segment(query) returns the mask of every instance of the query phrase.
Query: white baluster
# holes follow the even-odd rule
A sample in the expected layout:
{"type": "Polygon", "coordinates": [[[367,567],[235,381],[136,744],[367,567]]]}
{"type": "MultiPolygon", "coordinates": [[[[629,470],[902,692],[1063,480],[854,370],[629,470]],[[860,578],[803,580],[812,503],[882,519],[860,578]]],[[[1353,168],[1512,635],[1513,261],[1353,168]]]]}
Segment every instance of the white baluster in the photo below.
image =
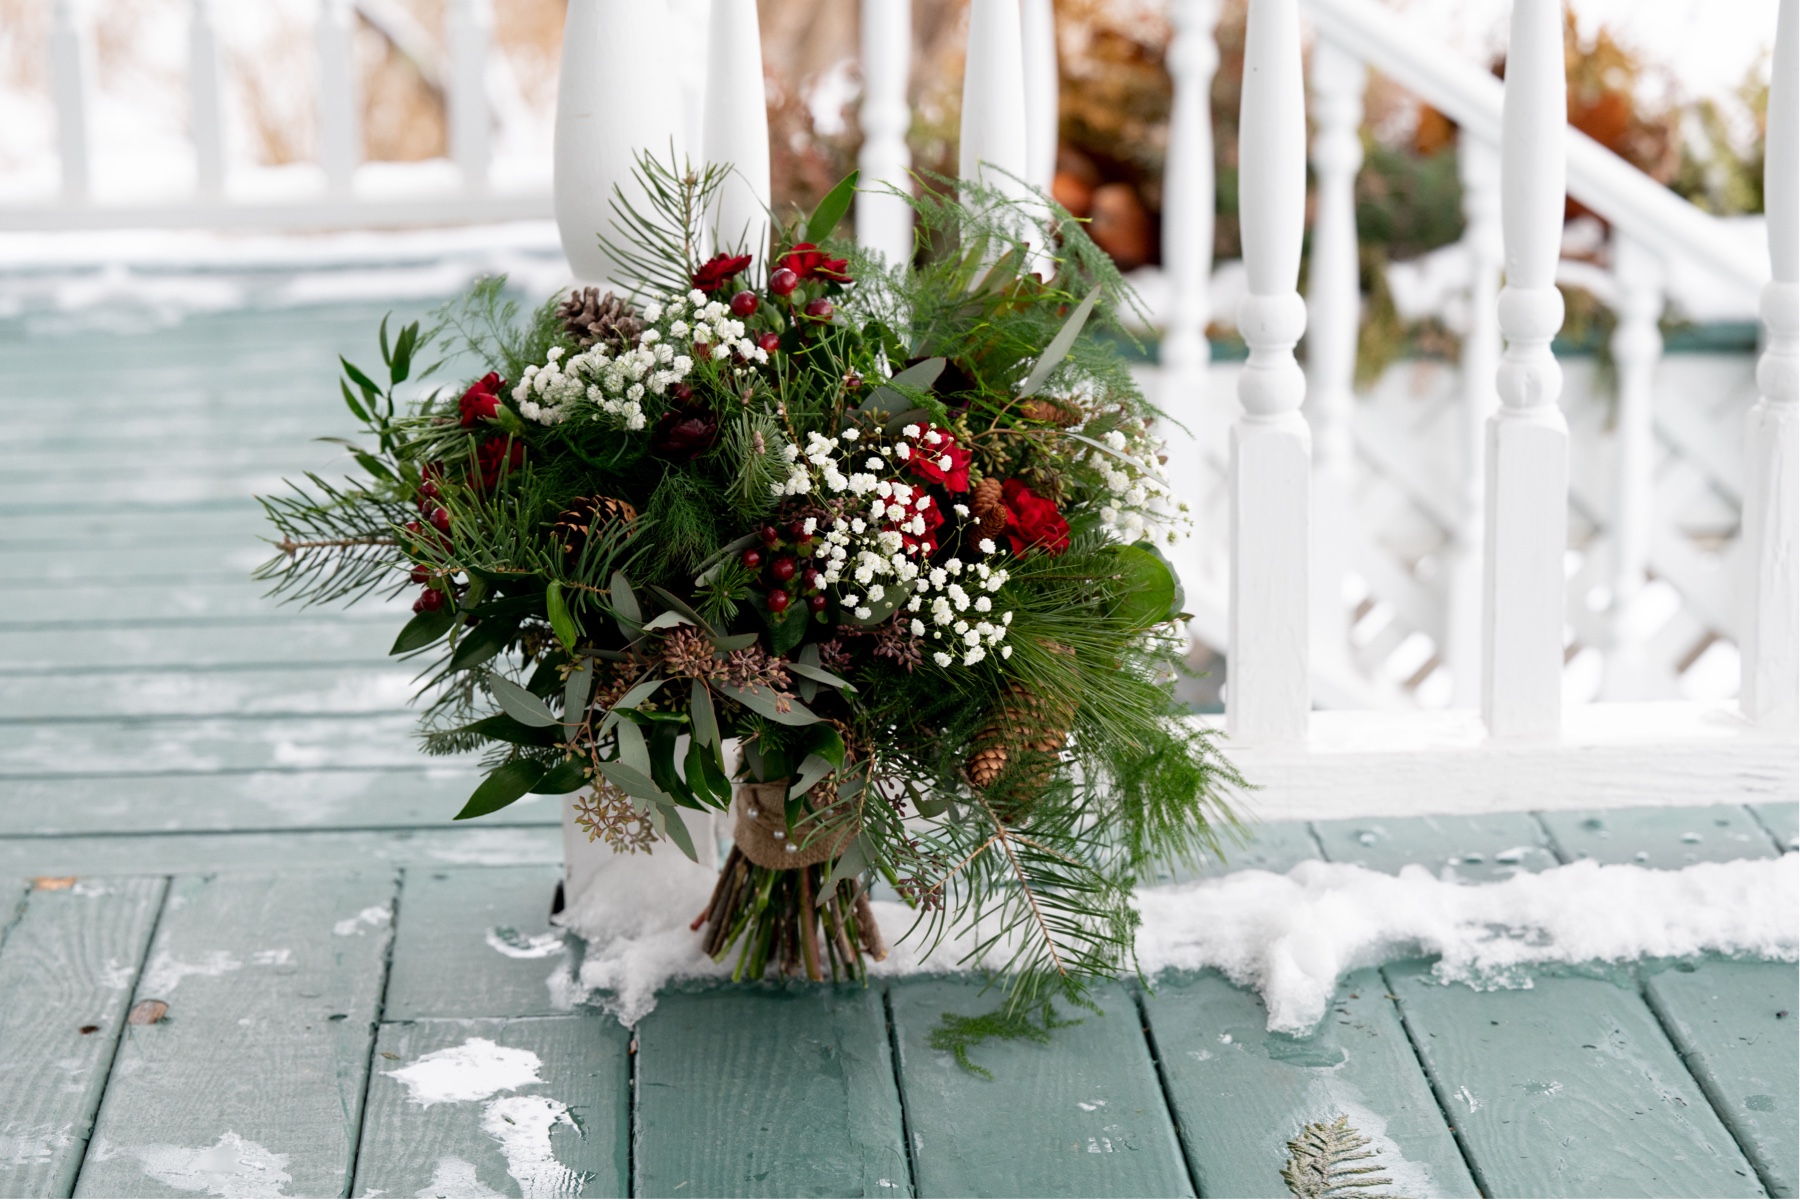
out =
{"type": "Polygon", "coordinates": [[[1568,426],[1558,406],[1562,375],[1549,346],[1563,319],[1563,302],[1553,282],[1560,249],[1565,190],[1566,97],[1560,0],[1515,0],[1512,11],[1502,125],[1502,209],[1506,281],[1497,309],[1507,344],[1496,380],[1502,405],[1488,427],[1484,599],[1484,715],[1490,735],[1545,737],[1560,728],[1568,471],[1568,426]]]}
{"type": "Polygon", "coordinates": [[[672,146],[678,163],[685,162],[681,105],[668,102],[666,68],[669,47],[674,44],[664,0],[570,0],[566,16],[555,128],[554,203],[561,242],[577,280],[632,289],[642,284],[599,246],[601,234],[618,241],[612,209],[616,187],[633,211],[651,214],[644,190],[633,175],[638,153],[647,150],[666,163],[672,146]]]}
{"type": "Polygon", "coordinates": [[[326,176],[329,191],[346,195],[350,190],[355,170],[361,159],[358,80],[356,75],[352,41],[355,19],[350,0],[321,0],[315,39],[318,70],[318,158],[326,176]]]}
{"type": "Polygon", "coordinates": [[[910,152],[905,139],[912,119],[907,97],[912,37],[910,0],[861,0],[861,45],[863,85],[860,118],[864,139],[858,161],[860,177],[855,213],[856,237],[860,246],[893,262],[909,262],[913,252],[912,210],[901,197],[885,192],[884,185],[910,194],[910,152]]]}
{"type": "Polygon", "coordinates": [[[1185,405],[1198,405],[1210,351],[1205,338],[1216,204],[1210,89],[1220,59],[1212,31],[1218,19],[1219,0],[1175,0],[1172,10],[1175,32],[1167,57],[1174,88],[1163,189],[1163,264],[1170,291],[1160,350],[1165,406],[1174,413],[1173,400],[1185,405]]]}
{"type": "Polygon", "coordinates": [[[202,196],[218,198],[223,193],[224,163],[219,60],[216,34],[212,18],[212,0],[193,0],[190,14],[188,77],[190,105],[190,132],[195,147],[197,189],[202,196]]]}
{"type": "Polygon", "coordinates": [[[1481,706],[1482,686],[1485,454],[1487,425],[1499,404],[1495,381],[1502,350],[1497,306],[1504,254],[1500,212],[1500,163],[1498,150],[1464,130],[1458,144],[1458,169],[1462,187],[1465,230],[1463,242],[1469,265],[1468,325],[1462,340],[1459,379],[1461,394],[1461,524],[1455,532],[1449,565],[1445,646],[1452,679],[1453,706],[1472,710],[1481,706]]]}
{"type": "Polygon", "coordinates": [[[1308,724],[1308,546],[1310,436],[1300,410],[1307,384],[1292,351],[1306,325],[1306,308],[1296,289],[1305,215],[1306,134],[1304,85],[1297,0],[1249,0],[1240,122],[1239,208],[1248,290],[1238,306],[1237,323],[1251,350],[1237,387],[1244,412],[1231,429],[1230,507],[1232,566],[1226,724],[1234,737],[1246,741],[1279,741],[1303,738],[1308,724]]]}
{"type": "Polygon", "coordinates": [[[1612,273],[1618,284],[1617,325],[1610,343],[1617,369],[1618,395],[1614,437],[1616,452],[1613,498],[1612,561],[1608,641],[1605,652],[1602,700],[1624,701],[1656,699],[1645,691],[1649,684],[1641,636],[1635,632],[1632,608],[1646,581],[1653,514],[1653,402],[1655,375],[1664,347],[1658,326],[1664,301],[1661,264],[1649,248],[1620,231],[1614,233],[1612,273]]]}
{"type": "Polygon", "coordinates": [[[90,168],[87,119],[88,58],[82,14],[77,10],[77,0],[54,0],[49,48],[50,53],[52,96],[56,112],[62,195],[69,200],[86,200],[90,187],[90,168]]]}
{"type": "Polygon", "coordinates": [[[1027,132],[1026,179],[1032,186],[1048,192],[1054,179],[1059,130],[1059,76],[1053,0],[1021,0],[1020,9],[1027,132]]]}
{"type": "Polygon", "coordinates": [[[977,181],[1005,195],[1017,195],[1029,169],[1027,154],[1029,132],[1026,114],[1020,0],[972,0],[963,89],[959,149],[959,178],[977,181]]]}
{"type": "Polygon", "coordinates": [[[451,157],[460,169],[466,190],[485,191],[489,183],[491,115],[486,86],[488,63],[491,49],[493,16],[489,0],[451,0],[446,16],[450,74],[447,99],[451,157]]]}
{"type": "Polygon", "coordinates": [[[710,34],[711,0],[668,0],[668,17],[672,29],[679,31],[686,49],[671,65],[672,75],[681,97],[682,111],[682,144],[698,155],[704,144],[705,105],[710,34]]]}
{"type": "Polygon", "coordinates": [[[1355,180],[1363,158],[1359,131],[1368,72],[1362,63],[1334,45],[1321,41],[1314,45],[1311,68],[1314,132],[1312,159],[1315,176],[1315,202],[1308,296],[1306,413],[1314,444],[1310,621],[1313,654],[1322,662],[1341,666],[1349,661],[1349,614],[1342,597],[1342,581],[1350,565],[1352,544],[1357,532],[1352,521],[1354,376],[1361,305],[1358,241],[1355,219],[1355,180]]]}
{"type": "Polygon", "coordinates": [[[1781,0],[1767,116],[1764,192],[1772,280],[1765,286],[1760,305],[1766,343],[1756,371],[1760,396],[1748,415],[1746,432],[1747,482],[1744,498],[1740,553],[1748,568],[1747,607],[1741,644],[1741,705],[1746,717],[1792,735],[1800,705],[1800,487],[1800,79],[1795,78],[1800,51],[1798,0],[1781,0]]]}
{"type": "Polygon", "coordinates": [[[759,272],[769,251],[769,227],[771,198],[769,140],[759,25],[755,0],[712,0],[702,155],[708,164],[731,164],[733,171],[719,188],[714,211],[715,245],[722,251],[742,248],[755,255],[759,272]]]}

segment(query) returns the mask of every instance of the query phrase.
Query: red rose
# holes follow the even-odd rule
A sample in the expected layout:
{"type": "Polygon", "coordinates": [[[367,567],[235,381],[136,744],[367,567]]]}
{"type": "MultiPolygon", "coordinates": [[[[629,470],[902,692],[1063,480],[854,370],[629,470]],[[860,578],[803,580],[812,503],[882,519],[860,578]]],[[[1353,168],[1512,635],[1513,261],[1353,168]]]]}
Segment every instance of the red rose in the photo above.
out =
{"type": "Polygon", "coordinates": [[[654,454],[676,461],[689,461],[706,451],[716,441],[717,421],[711,410],[703,406],[682,405],[670,408],[658,421],[652,432],[651,447],[654,454]]]}
{"type": "Polygon", "coordinates": [[[466,428],[474,426],[478,421],[492,419],[497,415],[500,407],[499,392],[504,389],[505,383],[496,373],[490,372],[468,388],[460,400],[461,425],[466,428]]]}
{"type": "Polygon", "coordinates": [[[907,465],[913,474],[930,482],[940,484],[953,493],[967,492],[970,486],[969,469],[972,456],[970,451],[959,446],[950,432],[931,426],[913,442],[907,465]],[[934,444],[930,439],[934,433],[940,439],[934,444]]]}
{"type": "Polygon", "coordinates": [[[695,289],[710,295],[722,289],[731,279],[744,271],[752,263],[752,255],[735,256],[719,254],[702,265],[690,280],[695,289]]]}
{"type": "Polygon", "coordinates": [[[894,526],[901,532],[904,544],[908,547],[920,547],[923,556],[928,557],[937,552],[936,531],[946,522],[934,499],[928,493],[916,492],[906,505],[907,515],[894,526]],[[915,532],[918,526],[917,522],[922,522],[923,532],[915,532]],[[919,507],[921,500],[925,501],[925,507],[919,507]]]}
{"type": "Polygon", "coordinates": [[[504,473],[518,469],[524,463],[525,449],[523,444],[505,437],[492,437],[478,444],[475,464],[471,467],[470,484],[483,491],[491,491],[498,485],[504,473]]]}
{"type": "Polygon", "coordinates": [[[1053,556],[1063,553],[1069,547],[1069,526],[1052,501],[1034,494],[1021,480],[1010,479],[1002,485],[1002,499],[1007,515],[1005,534],[1015,555],[1023,556],[1031,547],[1040,547],[1053,556]]]}
{"type": "Polygon", "coordinates": [[[847,259],[830,259],[813,243],[799,243],[782,258],[779,265],[793,271],[801,280],[816,279],[839,283],[853,282],[846,272],[847,259]]]}

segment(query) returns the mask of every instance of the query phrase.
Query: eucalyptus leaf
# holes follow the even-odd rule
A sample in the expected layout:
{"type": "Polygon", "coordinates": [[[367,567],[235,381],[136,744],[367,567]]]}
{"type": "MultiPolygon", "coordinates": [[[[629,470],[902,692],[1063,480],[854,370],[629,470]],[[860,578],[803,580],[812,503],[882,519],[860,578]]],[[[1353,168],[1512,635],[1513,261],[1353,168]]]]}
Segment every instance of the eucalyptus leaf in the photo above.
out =
{"type": "Polygon", "coordinates": [[[400,632],[389,654],[401,655],[430,646],[447,634],[455,620],[455,615],[447,606],[434,611],[421,612],[409,620],[400,632]]]}
{"type": "Polygon", "coordinates": [[[747,648],[753,645],[758,641],[759,635],[753,632],[724,636],[714,636],[714,642],[716,649],[722,653],[726,653],[747,648]]]}
{"type": "Polygon", "coordinates": [[[695,744],[711,748],[719,747],[721,741],[716,712],[708,686],[702,680],[696,679],[691,682],[689,713],[695,744]]]}
{"type": "Polygon", "coordinates": [[[830,774],[834,768],[832,763],[818,754],[809,754],[801,762],[797,777],[790,787],[788,793],[790,799],[803,796],[830,774]]]}
{"type": "Polygon", "coordinates": [[[549,769],[531,789],[532,794],[563,795],[579,790],[588,784],[587,765],[583,758],[572,757],[549,769]]]}
{"type": "Polygon", "coordinates": [[[1097,284],[1075,309],[1040,357],[1020,388],[1018,395],[1022,399],[1032,396],[1068,354],[1102,294],[1102,288],[1097,284]]]}
{"type": "Polygon", "coordinates": [[[612,605],[617,614],[634,625],[641,625],[643,617],[636,597],[623,571],[614,573],[611,579],[609,593],[612,605]]]}
{"type": "Polygon", "coordinates": [[[777,723],[799,727],[818,723],[822,720],[797,700],[789,701],[785,711],[778,708],[775,696],[767,689],[754,689],[750,687],[728,688],[723,689],[726,695],[762,716],[777,723]]]}
{"type": "Polygon", "coordinates": [[[656,678],[641,681],[628,690],[612,707],[616,710],[634,710],[668,681],[664,679],[656,678]]]}
{"type": "Polygon", "coordinates": [[[821,906],[835,894],[836,885],[840,882],[857,878],[868,868],[872,859],[872,848],[866,835],[859,834],[841,853],[821,888],[815,904],[821,906]]]}
{"type": "Polygon", "coordinates": [[[692,861],[698,862],[697,853],[691,836],[679,811],[673,806],[664,807],[659,805],[662,817],[663,833],[672,842],[692,861]]]}
{"type": "Polygon", "coordinates": [[[595,660],[584,656],[569,674],[565,683],[563,721],[571,727],[579,727],[585,719],[591,696],[595,672],[595,660]]]}
{"type": "Polygon", "coordinates": [[[520,623],[518,617],[509,620],[501,618],[481,622],[465,633],[446,666],[449,671],[467,670],[485,663],[501,652],[513,639],[520,623]]]}
{"type": "Polygon", "coordinates": [[[616,729],[618,748],[618,760],[624,765],[643,774],[653,780],[654,772],[648,745],[641,729],[631,720],[621,720],[616,729]]]}
{"type": "Polygon", "coordinates": [[[858,692],[856,688],[846,680],[828,670],[802,662],[790,662],[785,665],[785,669],[802,677],[852,693],[858,692]]]}
{"type": "Polygon", "coordinates": [[[669,628],[684,625],[696,624],[682,613],[671,610],[659,614],[642,625],[642,629],[646,631],[669,628]]]}
{"type": "Polygon", "coordinates": [[[488,687],[507,714],[523,724],[535,727],[545,727],[558,725],[558,719],[541,700],[519,685],[491,671],[487,673],[488,687]]]}
{"type": "Polygon", "coordinates": [[[690,739],[687,753],[684,759],[684,772],[687,785],[696,798],[709,803],[714,807],[723,807],[729,801],[730,793],[728,784],[722,793],[715,785],[715,777],[708,769],[712,755],[709,749],[696,740],[690,739]]]}
{"type": "Polygon", "coordinates": [[[873,391],[870,395],[855,411],[855,416],[872,418],[878,415],[891,415],[911,406],[912,402],[900,389],[924,390],[930,387],[944,370],[948,360],[942,357],[931,357],[903,369],[873,391]]]}
{"type": "Polygon", "coordinates": [[[454,820],[465,820],[495,812],[518,800],[540,781],[547,771],[542,765],[527,759],[514,759],[496,768],[476,789],[454,820]]]}
{"type": "Polygon", "coordinates": [[[659,803],[674,807],[674,800],[658,787],[648,773],[620,762],[609,761],[596,764],[596,769],[611,783],[631,797],[654,804],[659,803]]]}
{"type": "MultiPolygon", "coordinates": [[[[660,586],[652,585],[651,590],[674,612],[679,614],[695,626],[711,630],[706,621],[689,605],[677,595],[660,586]]],[[[653,621],[647,628],[655,626],[653,621]]]]}

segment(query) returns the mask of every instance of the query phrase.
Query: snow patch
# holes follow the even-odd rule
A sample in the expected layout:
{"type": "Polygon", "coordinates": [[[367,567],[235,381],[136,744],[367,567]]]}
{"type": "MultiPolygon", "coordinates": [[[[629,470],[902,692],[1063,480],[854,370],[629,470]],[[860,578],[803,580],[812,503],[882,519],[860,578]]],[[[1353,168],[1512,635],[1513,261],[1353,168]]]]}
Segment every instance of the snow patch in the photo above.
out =
{"type": "Polygon", "coordinates": [[[362,927],[377,928],[389,922],[392,916],[392,908],[385,906],[371,906],[363,909],[356,916],[338,921],[333,926],[333,934],[341,937],[358,936],[363,932],[362,927]]]}
{"type": "Polygon", "coordinates": [[[485,934],[485,942],[498,953],[513,959],[539,959],[567,953],[565,935],[558,930],[527,936],[509,925],[489,928],[485,934]]]}
{"type": "Polygon", "coordinates": [[[457,1046],[428,1053],[404,1067],[384,1072],[408,1087],[410,1101],[425,1107],[438,1103],[485,1100],[497,1093],[544,1081],[540,1078],[541,1060],[532,1051],[500,1046],[490,1039],[475,1037],[457,1046]]]}
{"type": "Polygon", "coordinates": [[[0,1165],[23,1167],[50,1163],[57,1152],[74,1144],[75,1138],[68,1127],[49,1124],[26,1125],[18,1122],[8,1122],[0,1126],[0,1165]]]}
{"type": "Polygon", "coordinates": [[[176,989],[184,978],[191,976],[215,977],[243,968],[243,963],[226,951],[210,951],[195,962],[176,958],[166,952],[158,952],[145,970],[139,991],[143,995],[166,1000],[176,989]]]}
{"type": "Polygon", "coordinates": [[[570,1170],[555,1158],[551,1143],[551,1130],[560,1124],[579,1131],[565,1103],[543,1096],[533,1095],[498,1098],[484,1107],[482,1130],[499,1142],[512,1178],[519,1184],[522,1197],[578,1197],[587,1182],[587,1175],[570,1170]]]}
{"type": "Polygon", "coordinates": [[[292,1177],[286,1170],[291,1156],[273,1152],[228,1130],[210,1147],[190,1147],[161,1143],[126,1148],[98,1141],[92,1154],[99,1162],[128,1155],[136,1158],[145,1174],[170,1187],[183,1191],[226,1197],[264,1198],[284,1196],[283,1186],[292,1182],[292,1177]]]}
{"type": "Polygon", "coordinates": [[[417,1198],[468,1198],[476,1200],[502,1196],[503,1193],[492,1190],[480,1182],[475,1165],[455,1155],[446,1155],[438,1159],[431,1182],[426,1188],[414,1193],[417,1198]]]}

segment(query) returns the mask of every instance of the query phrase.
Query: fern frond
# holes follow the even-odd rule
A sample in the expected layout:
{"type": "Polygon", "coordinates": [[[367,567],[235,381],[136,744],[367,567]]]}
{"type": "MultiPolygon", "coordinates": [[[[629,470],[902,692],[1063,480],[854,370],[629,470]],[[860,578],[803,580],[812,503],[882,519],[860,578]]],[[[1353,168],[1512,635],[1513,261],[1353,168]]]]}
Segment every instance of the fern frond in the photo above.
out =
{"type": "Polygon", "coordinates": [[[1341,1197],[1375,1200],[1383,1194],[1369,1189],[1393,1187],[1393,1180],[1385,1174],[1377,1152],[1369,1148],[1371,1143],[1351,1126],[1347,1115],[1339,1115],[1332,1123],[1314,1122],[1303,1127],[1298,1137],[1287,1144],[1289,1159],[1281,1174],[1291,1194],[1298,1198],[1341,1197]]]}

